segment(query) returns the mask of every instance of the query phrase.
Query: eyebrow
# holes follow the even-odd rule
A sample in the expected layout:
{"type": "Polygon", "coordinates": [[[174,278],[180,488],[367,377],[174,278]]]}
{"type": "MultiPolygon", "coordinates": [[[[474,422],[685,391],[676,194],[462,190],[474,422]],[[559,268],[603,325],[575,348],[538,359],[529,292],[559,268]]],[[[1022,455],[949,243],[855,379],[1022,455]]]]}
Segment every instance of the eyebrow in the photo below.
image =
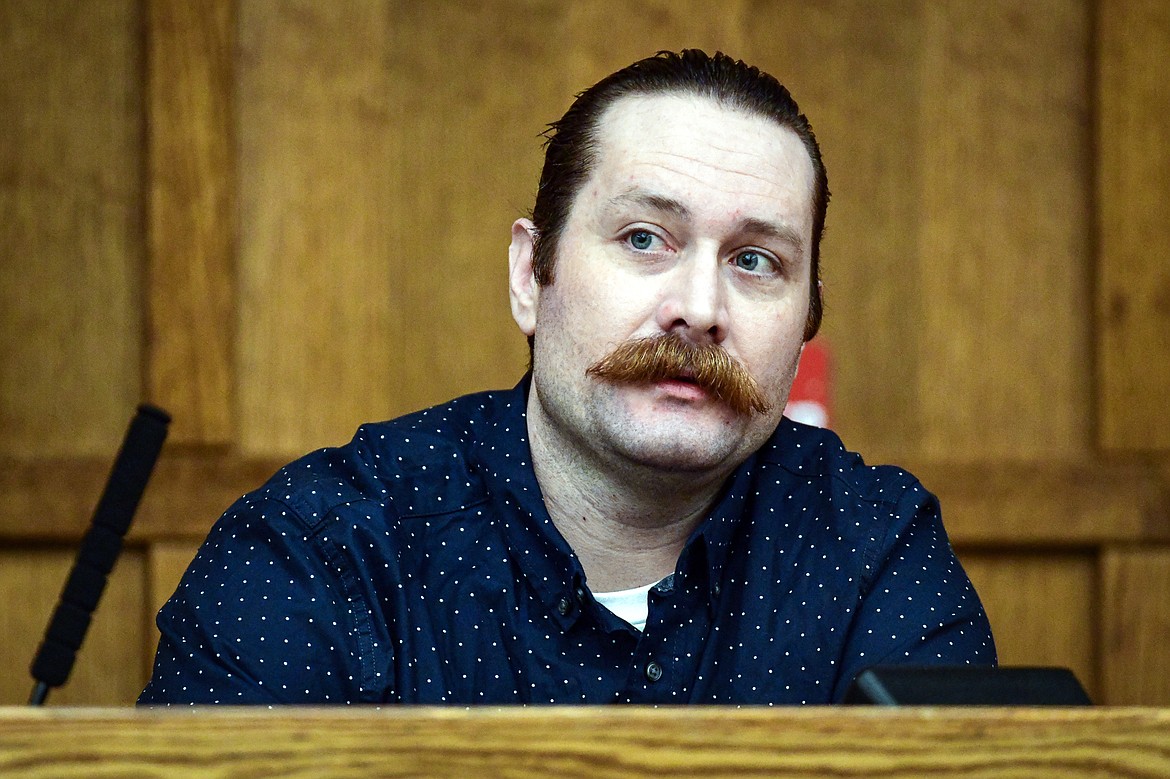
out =
{"type": "Polygon", "coordinates": [[[681,202],[673,198],[636,189],[631,189],[623,192],[611,198],[608,203],[614,207],[629,204],[640,205],[687,220],[691,218],[691,210],[681,202]]]}
{"type": "MultiPolygon", "coordinates": [[[[629,189],[609,199],[609,206],[616,207],[631,204],[647,207],[688,221],[693,215],[687,206],[674,198],[637,189],[629,189]]],[[[798,231],[786,224],[779,224],[765,220],[750,217],[740,221],[736,226],[739,231],[753,235],[784,242],[803,254],[803,240],[798,231]]]]}
{"type": "Polygon", "coordinates": [[[779,224],[753,218],[749,218],[742,221],[739,226],[742,231],[754,235],[758,235],[780,241],[788,244],[803,254],[803,240],[799,233],[789,225],[779,224]]]}

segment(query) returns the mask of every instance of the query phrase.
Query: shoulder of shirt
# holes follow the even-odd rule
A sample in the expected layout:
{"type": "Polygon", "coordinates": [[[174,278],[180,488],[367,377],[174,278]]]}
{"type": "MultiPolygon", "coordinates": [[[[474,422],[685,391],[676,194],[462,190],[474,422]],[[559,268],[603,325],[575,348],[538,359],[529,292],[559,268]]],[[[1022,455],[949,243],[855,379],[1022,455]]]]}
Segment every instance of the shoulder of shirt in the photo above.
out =
{"type": "Polygon", "coordinates": [[[318,529],[327,519],[349,506],[381,507],[401,518],[452,513],[487,501],[487,493],[474,464],[474,449],[481,432],[476,428],[490,426],[500,414],[509,393],[504,391],[470,394],[437,406],[388,421],[363,424],[348,444],[313,451],[281,468],[267,483],[241,500],[253,502],[268,500],[283,504],[309,533],[318,529]]]}
{"type": "Polygon", "coordinates": [[[875,503],[898,503],[906,498],[907,493],[919,493],[924,500],[930,495],[915,476],[900,467],[889,465],[867,465],[860,454],[848,450],[838,435],[830,430],[796,422],[784,417],[774,433],[757,453],[757,461],[783,468],[798,480],[829,480],[838,487],[846,489],[858,499],[875,503]]]}

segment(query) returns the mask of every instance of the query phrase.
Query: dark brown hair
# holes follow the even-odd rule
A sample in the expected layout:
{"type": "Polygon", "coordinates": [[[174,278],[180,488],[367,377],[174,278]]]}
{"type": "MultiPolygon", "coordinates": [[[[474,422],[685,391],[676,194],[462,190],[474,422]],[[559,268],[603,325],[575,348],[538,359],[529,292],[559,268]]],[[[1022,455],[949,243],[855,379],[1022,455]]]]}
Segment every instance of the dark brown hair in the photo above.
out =
{"type": "Polygon", "coordinates": [[[617,71],[579,94],[564,116],[546,130],[545,159],[532,216],[537,235],[534,250],[534,275],[538,285],[552,285],[558,243],[577,193],[597,164],[598,122],[607,109],[624,96],[681,93],[711,98],[719,103],[772,120],[796,133],[808,151],[814,172],[813,217],[809,310],[803,339],[810,340],[819,329],[823,313],[819,266],[820,246],[830,194],[819,147],[809,123],[786,88],[772,76],[718,51],[713,56],[695,48],[676,53],[664,51],[617,71]]]}

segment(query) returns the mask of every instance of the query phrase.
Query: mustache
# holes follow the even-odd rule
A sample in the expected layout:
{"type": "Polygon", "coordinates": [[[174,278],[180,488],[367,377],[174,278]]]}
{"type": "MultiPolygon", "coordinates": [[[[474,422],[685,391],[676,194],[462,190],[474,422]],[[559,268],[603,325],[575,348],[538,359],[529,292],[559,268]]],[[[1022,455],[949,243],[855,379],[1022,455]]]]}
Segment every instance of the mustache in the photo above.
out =
{"type": "Polygon", "coordinates": [[[758,384],[741,364],[718,344],[694,344],[674,332],[661,335],[627,341],[587,369],[587,375],[617,383],[651,383],[664,380],[684,378],[691,381],[740,414],[765,413],[772,407],[758,384]]]}

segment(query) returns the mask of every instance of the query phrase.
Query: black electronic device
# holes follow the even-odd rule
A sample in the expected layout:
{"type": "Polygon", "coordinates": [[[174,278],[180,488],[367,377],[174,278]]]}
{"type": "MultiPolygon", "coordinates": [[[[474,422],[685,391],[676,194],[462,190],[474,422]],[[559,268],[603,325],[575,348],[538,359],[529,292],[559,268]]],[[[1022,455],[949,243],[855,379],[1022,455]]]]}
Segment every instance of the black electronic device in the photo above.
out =
{"type": "Polygon", "coordinates": [[[1084,706],[1093,703],[1073,673],[1067,668],[1045,667],[901,666],[879,666],[867,669],[857,676],[847,691],[844,703],[898,706],[1045,706],[1084,706]]]}

